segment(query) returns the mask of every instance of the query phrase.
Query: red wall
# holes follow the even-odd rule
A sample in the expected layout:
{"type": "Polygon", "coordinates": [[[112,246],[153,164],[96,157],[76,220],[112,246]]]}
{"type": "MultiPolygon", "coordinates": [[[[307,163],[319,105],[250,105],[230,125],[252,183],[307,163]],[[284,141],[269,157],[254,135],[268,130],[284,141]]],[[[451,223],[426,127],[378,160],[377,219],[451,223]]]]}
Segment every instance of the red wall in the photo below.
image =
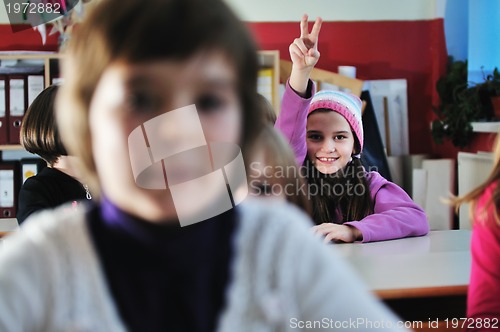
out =
{"type": "MultiPolygon", "coordinates": [[[[430,132],[430,123],[434,118],[432,103],[437,104],[437,96],[435,92],[435,82],[445,70],[447,58],[443,19],[420,21],[370,21],[348,22],[324,22],[321,30],[319,48],[321,57],[316,67],[337,72],[338,65],[352,65],[357,67],[357,77],[361,79],[407,79],[408,85],[410,152],[414,154],[442,152],[439,148],[435,147],[430,132]]],[[[278,49],[282,59],[289,59],[288,46],[299,34],[299,27],[296,22],[284,23],[248,23],[262,49],[278,49]]]]}
{"type": "MultiPolygon", "coordinates": [[[[420,21],[370,21],[348,22],[324,22],[322,26],[319,49],[322,55],[317,67],[337,72],[338,65],[352,65],[357,67],[357,76],[361,79],[388,79],[405,78],[408,82],[410,153],[433,153],[438,156],[456,158],[457,149],[448,143],[439,146],[433,143],[430,131],[430,123],[434,118],[432,103],[437,104],[437,96],[434,88],[436,80],[444,71],[447,58],[443,21],[442,19],[420,21]]],[[[288,46],[299,33],[298,22],[285,22],[283,23],[248,23],[262,49],[279,49],[282,59],[289,59],[288,46]]],[[[57,51],[57,35],[47,36],[46,44],[42,45],[40,34],[31,28],[14,33],[9,25],[0,25],[0,51],[11,50],[57,51]]],[[[491,150],[495,135],[478,134],[466,151],[491,150]]]]}
{"type": "MultiPolygon", "coordinates": [[[[18,32],[14,33],[9,25],[0,25],[0,51],[13,50],[45,51],[57,51],[58,47],[57,38],[58,34],[47,36],[47,40],[45,45],[42,45],[42,40],[39,32],[34,30],[31,28],[18,32]]],[[[51,28],[47,28],[47,35],[51,28]]]]}

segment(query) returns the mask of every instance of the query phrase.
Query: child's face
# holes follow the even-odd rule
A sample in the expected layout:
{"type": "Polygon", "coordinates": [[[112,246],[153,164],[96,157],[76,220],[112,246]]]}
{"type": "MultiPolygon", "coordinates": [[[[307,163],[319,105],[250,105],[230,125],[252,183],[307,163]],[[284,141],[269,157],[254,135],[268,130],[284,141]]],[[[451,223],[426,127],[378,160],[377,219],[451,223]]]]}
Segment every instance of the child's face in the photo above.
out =
{"type": "Polygon", "coordinates": [[[324,174],[332,174],[345,167],[349,162],[353,153],[354,145],[354,137],[349,124],[346,119],[337,112],[330,111],[328,112],[314,112],[309,115],[307,122],[307,152],[309,158],[320,172],[324,174]]]}
{"type": "MultiPolygon", "coordinates": [[[[112,63],[104,72],[96,88],[90,107],[90,125],[93,154],[102,191],[110,200],[124,210],[141,218],[154,221],[176,218],[175,211],[169,190],[159,190],[143,189],[137,186],[133,177],[129,155],[128,138],[131,132],[146,121],[164,113],[192,104],[196,104],[206,141],[239,143],[241,131],[242,111],[238,95],[235,71],[225,57],[218,52],[198,54],[184,61],[167,60],[137,64],[118,62],[112,63]]],[[[176,146],[176,139],[180,141],[185,133],[180,126],[162,122],[160,132],[165,143],[176,146]]],[[[188,160],[181,170],[186,177],[205,167],[200,160],[188,160]]]]}

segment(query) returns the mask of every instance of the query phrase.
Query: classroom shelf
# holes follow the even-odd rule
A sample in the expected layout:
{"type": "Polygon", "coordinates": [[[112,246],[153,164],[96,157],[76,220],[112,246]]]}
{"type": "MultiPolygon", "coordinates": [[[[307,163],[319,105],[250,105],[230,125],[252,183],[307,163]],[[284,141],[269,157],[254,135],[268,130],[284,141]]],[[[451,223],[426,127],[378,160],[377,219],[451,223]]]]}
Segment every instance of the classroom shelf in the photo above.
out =
{"type": "MultiPolygon", "coordinates": [[[[46,52],[16,51],[0,51],[0,65],[3,60],[39,60],[43,63],[44,75],[44,86],[47,87],[53,83],[54,76],[53,78],[54,71],[57,71],[58,61],[64,57],[62,53],[46,52]]],[[[272,89],[272,104],[276,112],[278,113],[280,109],[280,97],[279,88],[280,68],[279,63],[280,59],[278,50],[262,50],[258,52],[259,67],[262,69],[272,69],[272,79],[271,83],[272,89]]],[[[5,151],[10,150],[14,151],[19,150],[23,150],[22,146],[18,144],[16,145],[8,144],[6,145],[0,145],[0,151],[5,151]]]]}
{"type": "Polygon", "coordinates": [[[272,97],[271,103],[276,113],[279,114],[280,106],[280,101],[281,101],[279,89],[280,77],[280,55],[278,50],[259,50],[258,53],[258,57],[259,65],[260,69],[270,69],[272,74],[270,76],[270,81],[267,83],[270,83],[271,89],[270,93],[272,97]]]}
{"type": "Polygon", "coordinates": [[[24,150],[23,146],[19,144],[17,145],[0,145],[0,151],[3,150],[3,151],[10,150],[24,150]]]}
{"type": "Polygon", "coordinates": [[[54,61],[58,62],[57,61],[63,57],[63,55],[59,53],[47,52],[40,52],[18,51],[2,51],[0,54],[0,61],[5,60],[39,60],[43,61],[44,71],[44,76],[45,86],[49,86],[51,83],[51,68],[55,65],[54,61]]]}

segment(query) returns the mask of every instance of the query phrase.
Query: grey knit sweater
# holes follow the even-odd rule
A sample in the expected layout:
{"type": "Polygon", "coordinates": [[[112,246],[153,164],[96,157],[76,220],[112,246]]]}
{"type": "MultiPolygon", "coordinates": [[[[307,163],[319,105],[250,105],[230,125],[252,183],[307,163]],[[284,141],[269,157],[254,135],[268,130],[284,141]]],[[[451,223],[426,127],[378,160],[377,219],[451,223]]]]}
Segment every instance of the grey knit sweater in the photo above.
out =
{"type": "MultiPolygon", "coordinates": [[[[279,203],[248,201],[238,207],[242,218],[234,239],[235,252],[231,268],[233,277],[227,288],[227,301],[218,322],[218,331],[281,331],[345,329],[370,330],[370,326],[379,331],[399,331],[397,319],[378,300],[374,298],[347,264],[335,252],[334,246],[325,245],[311,234],[309,220],[294,207],[279,203]]],[[[0,332],[20,331],[114,331],[126,331],[106,284],[105,278],[86,226],[84,210],[70,212],[64,207],[42,213],[30,220],[15,234],[8,237],[0,249],[0,332]]]]}

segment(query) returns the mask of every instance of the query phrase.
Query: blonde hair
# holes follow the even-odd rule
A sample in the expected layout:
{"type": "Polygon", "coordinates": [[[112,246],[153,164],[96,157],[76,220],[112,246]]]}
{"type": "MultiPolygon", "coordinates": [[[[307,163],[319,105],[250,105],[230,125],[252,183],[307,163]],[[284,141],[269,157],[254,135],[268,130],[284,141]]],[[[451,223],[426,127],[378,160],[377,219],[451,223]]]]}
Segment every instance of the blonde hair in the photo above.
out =
{"type": "Polygon", "coordinates": [[[497,207],[500,206],[500,186],[497,185],[494,189],[492,197],[483,207],[482,211],[476,211],[477,202],[481,196],[490,185],[494,183],[498,183],[500,179],[500,140],[497,135],[494,147],[494,166],[492,171],[486,180],[476,188],[467,194],[460,197],[452,197],[449,202],[454,206],[457,213],[461,205],[467,203],[471,203],[469,211],[471,216],[471,220],[476,221],[473,217],[475,211],[480,217],[484,215],[489,207],[494,203],[494,218],[497,224],[500,226],[500,219],[497,207]]]}

